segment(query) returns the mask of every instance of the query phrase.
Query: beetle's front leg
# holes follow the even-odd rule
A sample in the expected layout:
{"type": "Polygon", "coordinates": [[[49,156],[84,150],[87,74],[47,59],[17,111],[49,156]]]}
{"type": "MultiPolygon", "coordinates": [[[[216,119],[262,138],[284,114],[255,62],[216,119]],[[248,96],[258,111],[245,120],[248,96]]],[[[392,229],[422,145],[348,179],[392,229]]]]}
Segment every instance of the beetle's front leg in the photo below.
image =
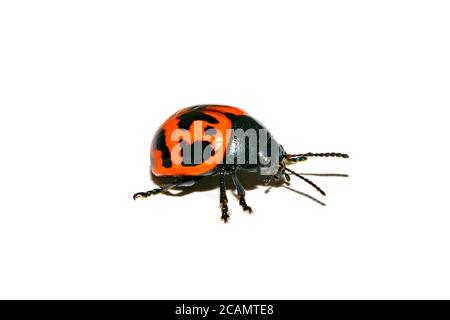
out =
{"type": "Polygon", "coordinates": [[[228,200],[226,195],[225,182],[225,166],[220,169],[219,177],[220,195],[220,205],[222,213],[221,218],[224,222],[225,223],[227,223],[230,217],[229,215],[228,206],[228,200]]]}
{"type": "Polygon", "coordinates": [[[271,182],[275,180],[276,181],[280,180],[283,176],[284,178],[286,183],[290,181],[290,177],[285,172],[285,165],[280,165],[277,172],[273,175],[271,175],[267,177],[264,179],[264,182],[267,186],[271,182]]]}

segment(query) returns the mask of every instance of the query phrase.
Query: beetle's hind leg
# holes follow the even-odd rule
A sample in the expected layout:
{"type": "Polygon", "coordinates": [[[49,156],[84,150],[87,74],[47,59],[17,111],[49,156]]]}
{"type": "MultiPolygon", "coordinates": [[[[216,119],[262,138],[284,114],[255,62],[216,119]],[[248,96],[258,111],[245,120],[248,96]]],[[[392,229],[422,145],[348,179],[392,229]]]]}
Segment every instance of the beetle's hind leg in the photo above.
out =
{"type": "Polygon", "coordinates": [[[158,188],[153,189],[145,192],[139,192],[133,195],[133,199],[135,200],[139,198],[145,198],[167,191],[172,188],[177,187],[186,187],[194,185],[199,179],[199,178],[195,179],[178,179],[175,181],[171,183],[166,184],[158,188]]]}
{"type": "Polygon", "coordinates": [[[222,213],[221,218],[224,222],[225,223],[227,223],[230,217],[229,215],[228,206],[228,200],[226,195],[225,182],[225,169],[223,166],[220,170],[219,175],[220,199],[220,205],[222,213]]]}
{"type": "Polygon", "coordinates": [[[133,199],[135,200],[139,198],[146,198],[163,192],[168,190],[173,187],[177,185],[175,184],[168,184],[158,188],[157,188],[144,192],[140,192],[136,193],[133,195],[133,199]]]}
{"type": "Polygon", "coordinates": [[[243,210],[249,212],[250,214],[253,213],[253,212],[250,206],[247,205],[245,198],[245,190],[239,181],[237,177],[236,173],[232,173],[232,179],[235,186],[238,194],[239,204],[242,206],[243,210]]]}

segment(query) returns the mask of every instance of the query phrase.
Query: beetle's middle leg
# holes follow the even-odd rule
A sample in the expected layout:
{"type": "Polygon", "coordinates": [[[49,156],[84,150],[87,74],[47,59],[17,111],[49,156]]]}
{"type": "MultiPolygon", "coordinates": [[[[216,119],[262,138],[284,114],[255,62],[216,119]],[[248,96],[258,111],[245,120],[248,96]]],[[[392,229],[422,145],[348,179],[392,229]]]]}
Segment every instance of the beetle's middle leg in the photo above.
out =
{"type": "Polygon", "coordinates": [[[239,204],[242,206],[243,210],[248,212],[251,213],[253,212],[250,206],[247,205],[245,198],[245,190],[239,181],[235,172],[233,172],[231,176],[232,176],[232,179],[235,186],[238,194],[239,204]]]}
{"type": "Polygon", "coordinates": [[[219,177],[220,197],[220,205],[222,213],[221,218],[224,222],[225,223],[227,223],[230,217],[229,215],[228,206],[228,200],[226,195],[225,182],[225,167],[220,168],[219,177]]]}
{"type": "Polygon", "coordinates": [[[174,187],[188,187],[194,185],[197,181],[201,179],[201,177],[196,177],[198,178],[189,177],[191,178],[179,178],[172,182],[161,186],[157,188],[144,192],[140,192],[136,193],[133,195],[133,199],[135,200],[139,198],[146,198],[156,194],[163,193],[174,187]]]}

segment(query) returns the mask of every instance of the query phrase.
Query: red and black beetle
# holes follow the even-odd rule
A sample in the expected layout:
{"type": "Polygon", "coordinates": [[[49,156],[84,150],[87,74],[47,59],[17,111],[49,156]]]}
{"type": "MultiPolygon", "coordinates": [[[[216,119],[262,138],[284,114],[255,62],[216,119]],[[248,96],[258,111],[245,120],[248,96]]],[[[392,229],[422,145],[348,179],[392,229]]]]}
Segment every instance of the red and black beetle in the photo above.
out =
{"type": "Polygon", "coordinates": [[[297,176],[318,190],[321,194],[326,195],[318,186],[308,179],[286,167],[287,164],[303,161],[310,157],[337,157],[348,158],[348,155],[340,153],[317,153],[289,154],[285,152],[283,148],[261,124],[242,110],[235,107],[220,105],[199,105],[182,109],[171,116],[160,126],[153,139],[151,147],[151,171],[156,176],[170,178],[171,182],[149,191],[136,193],[133,198],[143,198],[164,192],[174,187],[186,187],[191,186],[205,176],[219,175],[221,218],[224,222],[228,222],[229,216],[225,186],[225,176],[230,174],[236,188],[240,205],[245,211],[252,212],[251,208],[246,204],[245,191],[235,173],[242,170],[267,175],[266,182],[275,179],[283,179],[289,181],[289,173],[297,176]]]}

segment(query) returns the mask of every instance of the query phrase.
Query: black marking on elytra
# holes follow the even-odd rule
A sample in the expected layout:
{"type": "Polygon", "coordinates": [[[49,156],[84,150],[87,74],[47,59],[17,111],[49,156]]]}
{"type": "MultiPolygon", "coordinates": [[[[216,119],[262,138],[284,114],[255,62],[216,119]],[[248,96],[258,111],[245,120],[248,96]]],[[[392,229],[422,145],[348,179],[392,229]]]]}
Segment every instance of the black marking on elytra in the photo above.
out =
{"type": "Polygon", "coordinates": [[[232,121],[233,121],[239,117],[240,117],[240,116],[230,113],[225,112],[224,114],[232,121]]]}
{"type": "Polygon", "coordinates": [[[184,157],[184,153],[185,147],[187,143],[184,139],[180,138],[179,142],[180,148],[180,155],[182,159],[184,157]]]}
{"type": "Polygon", "coordinates": [[[219,122],[218,121],[215,117],[211,116],[199,111],[194,110],[189,112],[188,112],[179,116],[178,119],[179,119],[178,126],[179,128],[188,130],[194,121],[204,121],[212,124],[216,124],[219,122]]]}
{"type": "Polygon", "coordinates": [[[182,165],[185,166],[196,166],[201,164],[212,156],[214,151],[210,142],[206,141],[195,141],[191,144],[186,144],[186,142],[182,141],[181,149],[182,165]],[[201,150],[201,155],[200,162],[196,162],[195,156],[195,152],[196,148],[201,150]],[[189,152],[183,152],[188,148],[189,152]],[[205,155],[210,157],[203,158],[205,155]]]}
{"type": "Polygon", "coordinates": [[[254,130],[264,129],[264,127],[252,117],[247,115],[235,115],[231,113],[225,113],[226,116],[232,121],[234,130],[235,129],[241,129],[245,130],[250,129],[256,129],[254,130]]]}
{"type": "Polygon", "coordinates": [[[165,139],[165,131],[166,130],[162,129],[156,134],[155,143],[155,148],[156,150],[160,150],[162,153],[162,161],[163,167],[168,168],[170,168],[172,165],[170,151],[166,144],[165,139]]]}

